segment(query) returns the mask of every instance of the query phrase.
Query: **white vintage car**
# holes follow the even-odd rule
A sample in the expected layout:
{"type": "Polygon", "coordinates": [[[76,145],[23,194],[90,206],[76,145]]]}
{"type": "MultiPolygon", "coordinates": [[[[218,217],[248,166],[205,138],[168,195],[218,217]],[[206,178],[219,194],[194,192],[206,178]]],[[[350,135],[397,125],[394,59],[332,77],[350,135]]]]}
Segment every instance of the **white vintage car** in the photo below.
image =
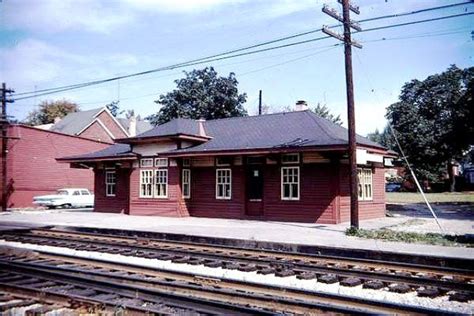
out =
{"type": "Polygon", "coordinates": [[[64,207],[93,207],[94,203],[94,195],[90,193],[88,189],[80,188],[66,188],[57,190],[57,194],[50,195],[36,196],[33,199],[33,204],[41,206],[45,206],[49,208],[64,207]]]}

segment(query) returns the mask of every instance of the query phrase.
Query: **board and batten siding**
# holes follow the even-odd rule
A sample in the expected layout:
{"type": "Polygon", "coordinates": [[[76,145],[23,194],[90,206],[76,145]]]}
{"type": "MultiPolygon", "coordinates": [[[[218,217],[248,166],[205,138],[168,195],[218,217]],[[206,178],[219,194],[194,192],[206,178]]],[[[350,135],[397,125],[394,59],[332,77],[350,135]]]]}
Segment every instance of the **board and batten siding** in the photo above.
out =
{"type": "Polygon", "coordinates": [[[59,163],[55,159],[61,157],[77,155],[100,150],[106,148],[109,144],[78,137],[21,125],[13,125],[8,128],[8,136],[13,138],[8,141],[7,175],[9,185],[8,190],[9,194],[8,207],[14,208],[21,207],[32,207],[33,196],[52,194],[58,189],[72,187],[82,187],[94,191],[94,174],[92,170],[70,168],[69,163],[59,163]]]}

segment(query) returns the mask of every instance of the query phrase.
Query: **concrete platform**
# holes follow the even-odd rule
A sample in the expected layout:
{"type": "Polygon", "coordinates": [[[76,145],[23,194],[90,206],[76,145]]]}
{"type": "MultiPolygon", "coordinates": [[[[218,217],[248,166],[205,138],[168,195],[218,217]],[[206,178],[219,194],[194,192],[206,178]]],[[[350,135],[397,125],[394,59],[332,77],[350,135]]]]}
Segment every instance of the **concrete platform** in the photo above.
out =
{"type": "MultiPolygon", "coordinates": [[[[57,211],[59,212],[13,212],[0,214],[0,223],[7,223],[19,226],[33,223],[37,225],[51,225],[121,229],[202,236],[225,238],[245,239],[255,241],[289,243],[295,244],[358,249],[395,252],[399,253],[474,259],[474,249],[462,247],[448,247],[418,244],[410,244],[364,239],[346,236],[344,232],[349,224],[328,225],[284,222],[269,222],[242,220],[203,218],[178,218],[156,217],[133,216],[118,214],[57,211]]],[[[387,227],[386,219],[363,221],[360,227],[367,228],[380,228],[382,222],[387,227]]],[[[406,218],[393,218],[388,220],[389,226],[406,221],[406,218]]]]}

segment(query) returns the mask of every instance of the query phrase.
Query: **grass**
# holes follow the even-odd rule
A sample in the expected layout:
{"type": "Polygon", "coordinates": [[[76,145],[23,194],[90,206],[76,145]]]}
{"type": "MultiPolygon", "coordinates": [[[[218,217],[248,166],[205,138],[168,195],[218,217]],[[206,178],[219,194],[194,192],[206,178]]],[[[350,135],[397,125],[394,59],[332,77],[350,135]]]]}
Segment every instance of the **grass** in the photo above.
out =
{"type": "Polygon", "coordinates": [[[400,232],[387,229],[370,230],[364,229],[348,228],[346,231],[346,235],[369,239],[376,239],[399,242],[428,244],[432,245],[451,246],[455,246],[474,247],[474,237],[471,235],[445,235],[437,233],[426,233],[404,232],[400,232]]]}
{"type": "MultiPolygon", "coordinates": [[[[427,193],[426,196],[429,202],[434,203],[474,203],[474,192],[458,193],[447,193],[427,193]]],[[[425,203],[420,193],[396,192],[386,192],[386,202],[389,203],[403,204],[416,203],[425,203]]]]}

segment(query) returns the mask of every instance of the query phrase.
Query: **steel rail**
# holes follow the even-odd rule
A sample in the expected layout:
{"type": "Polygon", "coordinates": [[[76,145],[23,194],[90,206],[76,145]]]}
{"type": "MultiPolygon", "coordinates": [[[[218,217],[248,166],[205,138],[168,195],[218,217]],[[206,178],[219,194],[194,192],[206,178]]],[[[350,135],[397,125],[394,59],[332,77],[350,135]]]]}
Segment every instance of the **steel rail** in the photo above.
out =
{"type": "Polygon", "coordinates": [[[230,281],[215,279],[197,278],[193,274],[178,272],[174,272],[138,267],[134,265],[112,263],[101,260],[81,259],[69,256],[44,254],[40,253],[38,259],[45,259],[44,264],[23,262],[16,260],[10,261],[0,260],[0,269],[7,267],[17,270],[25,270],[31,275],[45,277],[54,276],[87,285],[93,282],[94,286],[98,285],[127,289],[149,295],[165,295],[169,293],[195,299],[220,301],[223,305],[231,302],[253,307],[255,311],[268,311],[282,313],[292,312],[297,313],[333,312],[344,313],[395,313],[428,314],[439,313],[437,310],[355,298],[339,295],[305,291],[253,284],[249,282],[230,281]],[[95,267],[95,270],[83,269],[84,266],[95,267]]]}
{"type": "MultiPolygon", "coordinates": [[[[428,275],[420,276],[406,275],[406,267],[401,268],[396,265],[383,265],[383,271],[366,271],[361,263],[355,262],[359,267],[337,261],[330,265],[322,266],[320,262],[296,262],[289,260],[279,260],[263,258],[236,257],[236,253],[233,251],[227,254],[225,252],[213,253],[192,252],[188,249],[157,249],[148,245],[136,244],[135,240],[123,238],[100,237],[80,234],[71,234],[77,238],[73,241],[64,239],[65,235],[72,236],[67,233],[66,234],[54,232],[52,237],[49,231],[47,236],[43,235],[35,238],[52,238],[60,241],[60,245],[79,249],[83,248],[70,244],[73,242],[81,244],[89,243],[86,248],[91,246],[91,242],[101,246],[94,249],[83,249],[92,251],[117,253],[127,256],[132,256],[160,259],[160,255],[180,256],[185,257],[193,256],[205,260],[219,260],[225,262],[221,265],[225,267],[227,262],[236,265],[260,265],[264,264],[282,270],[289,270],[299,273],[312,272],[318,274],[335,274],[342,278],[355,277],[367,280],[375,280],[393,283],[403,283],[412,287],[423,286],[428,286],[465,292],[474,293],[474,286],[471,282],[473,277],[469,270],[462,273],[458,269],[454,272],[449,269],[451,279],[446,277],[446,268],[440,272],[431,268],[422,270],[428,275]],[[433,278],[434,275],[445,276],[444,280],[433,278]],[[112,241],[126,241],[126,246],[112,241]],[[386,273],[397,270],[398,274],[386,273]],[[120,247],[124,247],[120,252],[120,247]]],[[[26,236],[26,241],[30,241],[35,236],[26,236]]]]}

